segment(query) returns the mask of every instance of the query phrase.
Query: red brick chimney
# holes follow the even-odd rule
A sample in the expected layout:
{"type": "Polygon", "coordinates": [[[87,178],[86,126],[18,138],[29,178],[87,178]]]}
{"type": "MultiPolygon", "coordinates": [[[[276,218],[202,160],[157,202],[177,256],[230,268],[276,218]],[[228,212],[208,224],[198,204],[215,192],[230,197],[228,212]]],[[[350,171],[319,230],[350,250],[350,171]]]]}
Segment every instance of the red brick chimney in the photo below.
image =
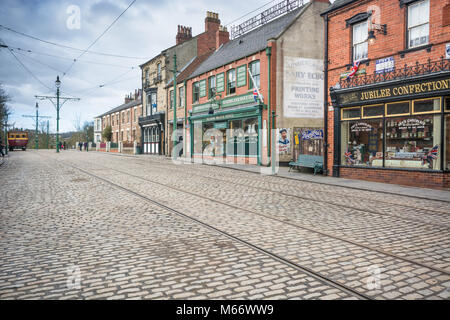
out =
{"type": "Polygon", "coordinates": [[[126,95],[125,98],[125,104],[126,104],[130,103],[133,99],[132,100],[131,92],[130,95],[126,95]]]}
{"type": "Polygon", "coordinates": [[[205,19],[205,32],[212,32],[214,33],[219,30],[220,26],[219,14],[213,12],[207,11],[207,16],[205,19]]]}
{"type": "Polygon", "coordinates": [[[219,30],[216,31],[216,50],[223,44],[227,43],[230,39],[229,36],[229,32],[228,32],[226,27],[220,25],[219,30]]]}
{"type": "Polygon", "coordinates": [[[178,26],[178,32],[176,38],[176,45],[178,45],[192,38],[192,28],[179,25],[178,26]]]}

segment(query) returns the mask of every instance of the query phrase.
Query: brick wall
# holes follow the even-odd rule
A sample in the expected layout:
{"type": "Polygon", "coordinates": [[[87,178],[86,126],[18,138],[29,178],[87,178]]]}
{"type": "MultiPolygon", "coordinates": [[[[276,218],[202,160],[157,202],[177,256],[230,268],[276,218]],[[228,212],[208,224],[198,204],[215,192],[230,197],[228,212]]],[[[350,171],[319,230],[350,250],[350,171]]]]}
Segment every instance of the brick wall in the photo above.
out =
{"type": "Polygon", "coordinates": [[[447,173],[423,172],[417,171],[408,171],[376,169],[350,168],[345,167],[340,169],[341,178],[356,179],[377,182],[403,185],[417,187],[439,189],[446,189],[450,188],[450,175],[447,173]]]}
{"type": "MultiPolygon", "coordinates": [[[[367,74],[373,74],[376,66],[375,60],[394,56],[396,68],[413,65],[417,62],[426,63],[430,58],[432,62],[441,59],[445,54],[445,45],[450,42],[450,26],[446,21],[444,7],[450,5],[450,0],[430,0],[430,35],[429,42],[432,46],[430,52],[424,49],[418,51],[408,52],[403,55],[400,52],[406,49],[406,22],[407,6],[400,7],[400,2],[396,0],[362,0],[330,13],[329,12],[328,57],[329,61],[327,90],[339,82],[341,74],[348,72],[351,67],[347,66],[352,63],[352,26],[346,26],[346,20],[359,13],[367,12],[369,7],[374,6],[379,7],[380,17],[378,24],[387,24],[387,36],[375,31],[376,43],[368,45],[368,65],[361,63],[360,70],[365,68],[367,74]]],[[[328,166],[329,174],[332,174],[334,143],[334,111],[328,111],[328,166]]],[[[398,173],[394,176],[403,181],[404,174],[398,173]]],[[[343,174],[349,174],[349,169],[342,169],[343,174]]],[[[371,179],[375,179],[370,173],[366,173],[371,179]]],[[[357,170],[353,174],[360,173],[364,170],[357,170]]],[[[386,171],[386,175],[394,174],[390,171],[386,171]]],[[[439,184],[444,185],[442,176],[439,184]]],[[[331,105],[330,96],[327,103],[331,105]]],[[[372,175],[377,176],[379,171],[372,175]]],[[[407,177],[411,173],[406,173],[407,177]]],[[[430,174],[421,174],[426,176],[430,174]]]]}

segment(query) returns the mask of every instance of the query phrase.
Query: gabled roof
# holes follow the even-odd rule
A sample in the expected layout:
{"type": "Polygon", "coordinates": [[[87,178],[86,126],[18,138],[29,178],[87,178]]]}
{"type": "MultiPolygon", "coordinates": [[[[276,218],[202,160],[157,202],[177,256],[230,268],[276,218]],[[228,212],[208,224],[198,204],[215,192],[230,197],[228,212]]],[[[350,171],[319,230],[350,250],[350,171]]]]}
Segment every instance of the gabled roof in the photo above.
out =
{"type": "Polygon", "coordinates": [[[263,50],[267,47],[267,41],[271,38],[276,38],[293,22],[304,8],[310,4],[308,3],[270,22],[235,39],[230,41],[222,46],[216,51],[196,70],[192,74],[189,78],[195,77],[209,71],[263,50]]]}
{"type": "Polygon", "coordinates": [[[325,11],[320,14],[323,15],[324,15],[338,9],[343,7],[351,3],[358,1],[359,0],[335,0],[325,11]]]}
{"type": "Polygon", "coordinates": [[[142,100],[140,96],[137,100],[134,100],[126,104],[123,104],[110,110],[109,111],[98,116],[95,118],[101,118],[107,115],[108,115],[128,109],[142,104],[142,100]]]}

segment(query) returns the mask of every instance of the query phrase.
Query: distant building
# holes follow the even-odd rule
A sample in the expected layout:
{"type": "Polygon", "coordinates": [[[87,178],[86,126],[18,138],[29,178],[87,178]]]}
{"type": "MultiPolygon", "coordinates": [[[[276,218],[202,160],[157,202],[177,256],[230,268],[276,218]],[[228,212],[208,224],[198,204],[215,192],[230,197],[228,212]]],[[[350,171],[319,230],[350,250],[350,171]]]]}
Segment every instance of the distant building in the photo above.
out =
{"type": "Polygon", "coordinates": [[[141,134],[139,124],[139,117],[141,116],[142,106],[142,91],[138,89],[133,93],[127,95],[123,104],[95,118],[95,120],[100,119],[102,131],[108,126],[111,126],[112,130],[112,137],[111,142],[117,143],[119,142],[132,143],[136,140],[140,146],[141,134]]]}
{"type": "Polygon", "coordinates": [[[98,117],[94,118],[94,143],[98,143],[102,141],[102,117],[98,117]]]}

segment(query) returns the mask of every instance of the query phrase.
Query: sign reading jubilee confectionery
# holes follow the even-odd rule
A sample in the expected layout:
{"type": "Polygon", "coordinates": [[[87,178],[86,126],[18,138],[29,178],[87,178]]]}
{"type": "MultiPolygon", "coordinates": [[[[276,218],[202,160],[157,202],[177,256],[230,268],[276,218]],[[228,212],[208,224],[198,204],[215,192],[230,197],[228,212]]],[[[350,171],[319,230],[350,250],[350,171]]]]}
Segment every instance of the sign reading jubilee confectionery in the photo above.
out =
{"type": "Polygon", "coordinates": [[[285,117],[290,118],[323,118],[324,88],[324,84],[323,61],[316,59],[306,59],[286,56],[284,59],[284,104],[283,108],[285,117]]]}
{"type": "Polygon", "coordinates": [[[363,90],[346,93],[338,94],[340,104],[346,104],[382,100],[399,97],[413,97],[416,95],[446,91],[450,90],[450,78],[447,79],[426,81],[409,84],[394,85],[368,90],[363,90]]]}

